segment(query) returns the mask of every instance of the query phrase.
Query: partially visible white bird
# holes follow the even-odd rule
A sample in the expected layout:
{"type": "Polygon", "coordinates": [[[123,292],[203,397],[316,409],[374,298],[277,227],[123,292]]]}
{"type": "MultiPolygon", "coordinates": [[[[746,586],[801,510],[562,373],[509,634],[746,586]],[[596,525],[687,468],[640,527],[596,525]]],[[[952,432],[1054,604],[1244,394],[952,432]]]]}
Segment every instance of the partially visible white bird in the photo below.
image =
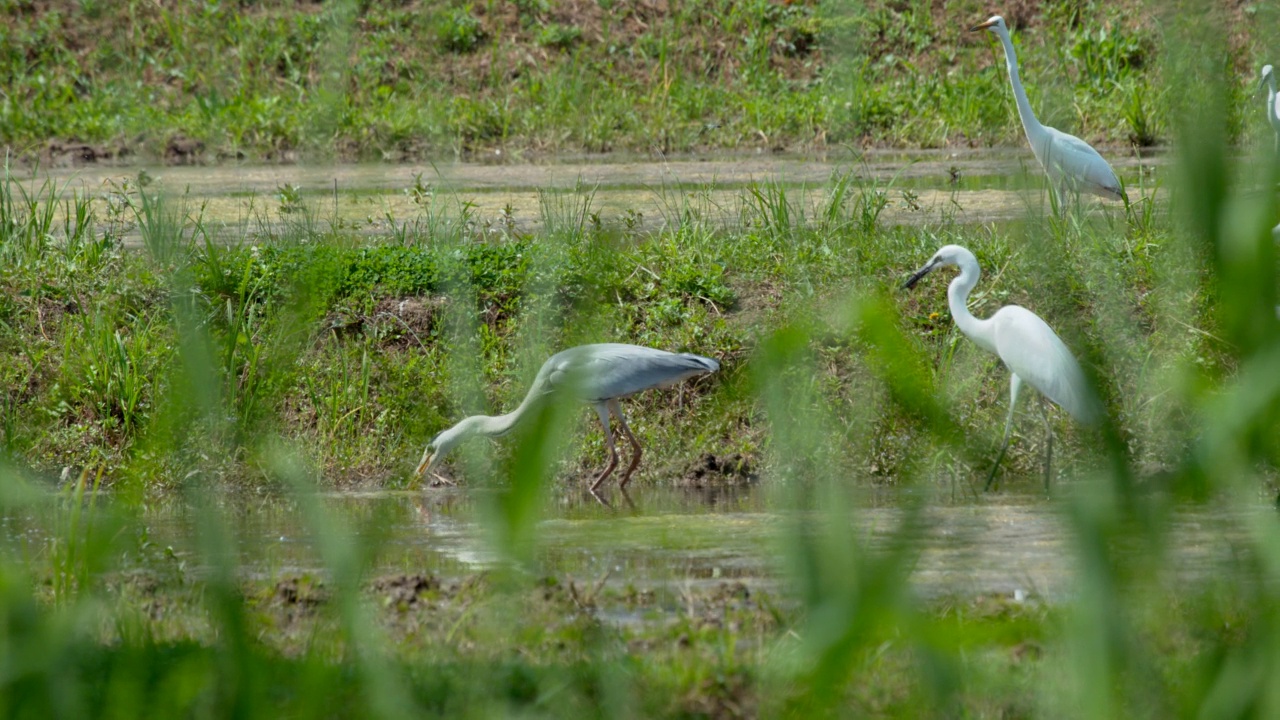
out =
{"type": "Polygon", "coordinates": [[[1266,109],[1268,121],[1275,135],[1275,149],[1280,154],[1280,107],[1277,107],[1277,98],[1275,72],[1272,65],[1268,64],[1263,66],[1258,89],[1260,91],[1265,85],[1267,92],[1266,109]]]}
{"type": "Polygon", "coordinates": [[[986,29],[996,34],[1004,45],[1007,68],[1021,122],[1034,154],[1046,172],[1060,199],[1065,201],[1067,191],[1092,193],[1103,197],[1127,201],[1127,197],[1114,171],[1095,149],[1078,137],[1041,124],[1032,110],[1019,77],[1016,54],[1006,24],[1001,16],[997,15],[969,29],[974,32],[986,29]]]}
{"type": "MultiPolygon", "coordinates": [[[[977,319],[967,309],[968,296],[980,278],[980,269],[974,254],[960,245],[947,245],[938,250],[929,261],[906,281],[905,287],[911,288],[923,277],[939,267],[954,266],[960,268],[960,274],[950,282],[947,293],[950,312],[960,331],[981,348],[997,355],[1011,372],[1010,402],[1001,449],[985,486],[989,489],[1009,444],[1014,412],[1022,381],[1028,383],[1083,424],[1095,424],[1103,411],[1074,356],[1059,337],[1039,316],[1020,306],[1010,305],[1002,307],[988,319],[977,319]]],[[[1052,450],[1052,433],[1050,429],[1048,436],[1045,483],[1049,484],[1052,450]]]]}
{"type": "Polygon", "coordinates": [[[593,405],[603,426],[609,455],[608,463],[590,487],[593,492],[608,478],[619,462],[609,418],[611,413],[635,451],[620,485],[624,489],[640,462],[642,449],[626,422],[618,400],[648,389],[671,386],[691,377],[716,372],[720,366],[716,360],[688,353],[678,354],[651,348],[625,344],[590,344],[571,348],[555,354],[543,364],[525,398],[514,411],[500,416],[479,415],[468,417],[436,435],[425,448],[415,473],[418,477],[430,470],[459,442],[473,435],[496,437],[504,435],[520,422],[537,404],[553,394],[562,393],[593,405]]]}

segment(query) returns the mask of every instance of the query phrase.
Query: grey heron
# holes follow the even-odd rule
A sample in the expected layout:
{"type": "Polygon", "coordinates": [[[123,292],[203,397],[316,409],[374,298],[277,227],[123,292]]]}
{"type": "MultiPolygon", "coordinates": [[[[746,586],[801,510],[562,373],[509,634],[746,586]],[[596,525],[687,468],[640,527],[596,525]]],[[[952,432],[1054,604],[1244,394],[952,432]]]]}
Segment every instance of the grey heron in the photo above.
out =
{"type": "Polygon", "coordinates": [[[1004,45],[1007,69],[1019,115],[1026,135],[1035,156],[1044,169],[1061,200],[1065,200],[1065,191],[1087,192],[1104,197],[1128,201],[1127,197],[1114,171],[1095,149],[1078,137],[1041,124],[1032,110],[1019,76],[1016,53],[1005,22],[1001,16],[995,15],[986,21],[971,28],[972,33],[985,29],[997,35],[1004,45]]]}
{"type": "MultiPolygon", "coordinates": [[[[1011,305],[1002,307],[988,319],[979,319],[972,315],[967,306],[969,294],[980,278],[980,269],[974,254],[960,245],[947,245],[938,250],[929,261],[906,281],[905,288],[911,288],[923,277],[939,267],[956,266],[961,272],[949,284],[947,293],[949,309],[960,331],[981,348],[998,356],[1011,373],[1009,406],[1001,449],[986,483],[986,489],[990,488],[996,471],[1008,448],[1016,403],[1023,381],[1028,383],[1083,424],[1093,424],[1100,418],[1102,410],[1074,356],[1060,338],[1039,316],[1021,306],[1011,305]]],[[[1045,483],[1049,483],[1052,452],[1052,433],[1050,429],[1048,436],[1045,483]]]]}
{"type": "Polygon", "coordinates": [[[617,419],[619,427],[634,449],[630,464],[623,475],[620,486],[624,489],[641,460],[642,448],[627,424],[618,400],[652,388],[669,387],[691,377],[715,372],[720,368],[717,360],[688,353],[674,353],[636,345],[607,343],[582,345],[556,353],[542,365],[524,399],[513,412],[497,416],[479,415],[468,417],[436,435],[425,448],[416,472],[419,477],[433,468],[456,444],[473,435],[496,437],[504,435],[519,423],[537,403],[551,395],[561,393],[590,404],[595,408],[603,428],[609,459],[604,469],[594,480],[590,490],[595,491],[614,471],[619,461],[609,417],[617,419]]]}

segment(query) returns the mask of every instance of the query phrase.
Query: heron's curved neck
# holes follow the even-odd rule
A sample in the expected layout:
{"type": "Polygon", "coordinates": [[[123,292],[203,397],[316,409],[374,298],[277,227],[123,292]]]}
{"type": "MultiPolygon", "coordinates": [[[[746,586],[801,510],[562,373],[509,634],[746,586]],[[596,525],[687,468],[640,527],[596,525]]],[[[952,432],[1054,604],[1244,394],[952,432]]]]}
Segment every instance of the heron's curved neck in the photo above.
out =
{"type": "Polygon", "coordinates": [[[1043,127],[1036,117],[1031,107],[1020,78],[1016,53],[1010,36],[1006,30],[1000,28],[996,31],[1003,44],[1006,56],[1006,64],[1020,118],[1027,136],[1032,141],[1033,149],[1037,148],[1035,141],[1043,132],[1043,127]]]}
{"type": "Polygon", "coordinates": [[[980,319],[971,314],[967,306],[970,293],[979,280],[980,271],[975,259],[960,262],[960,275],[951,281],[948,287],[948,306],[956,324],[964,334],[985,350],[995,353],[994,329],[989,319],[980,319]]]}
{"type": "Polygon", "coordinates": [[[540,373],[518,407],[508,413],[494,416],[482,415],[471,416],[458,423],[463,426],[463,435],[479,434],[488,437],[498,437],[504,435],[521,422],[524,417],[545,393],[546,378],[540,373]]]}

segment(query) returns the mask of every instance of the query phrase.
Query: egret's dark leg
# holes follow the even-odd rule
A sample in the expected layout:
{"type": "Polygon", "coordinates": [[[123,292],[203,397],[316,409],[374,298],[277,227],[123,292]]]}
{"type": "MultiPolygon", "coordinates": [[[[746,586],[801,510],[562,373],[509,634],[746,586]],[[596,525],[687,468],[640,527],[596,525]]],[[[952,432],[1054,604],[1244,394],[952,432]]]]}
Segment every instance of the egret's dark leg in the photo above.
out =
{"type": "Polygon", "coordinates": [[[604,403],[595,406],[603,428],[606,445],[609,453],[609,460],[604,469],[589,488],[593,494],[615,469],[618,463],[618,457],[609,420],[609,410],[604,403]]]}
{"type": "Polygon", "coordinates": [[[1053,477],[1053,426],[1048,419],[1048,398],[1041,396],[1041,414],[1044,419],[1044,495],[1048,495],[1048,488],[1053,477]]]}
{"type": "Polygon", "coordinates": [[[990,490],[993,484],[996,472],[1006,452],[1010,442],[1011,432],[1016,404],[1021,385],[1021,379],[1015,374],[1011,373],[1009,406],[1001,449],[993,466],[984,488],[984,492],[990,490]]]}
{"type": "Polygon", "coordinates": [[[608,408],[619,422],[622,431],[633,446],[634,452],[631,462],[624,474],[620,484],[620,488],[625,488],[629,481],[632,474],[641,462],[642,450],[641,446],[630,429],[623,414],[620,406],[616,400],[608,400],[608,408]]]}
{"type": "Polygon", "coordinates": [[[1052,475],[1052,471],[1053,433],[1049,416],[1048,400],[1042,397],[1041,404],[1042,416],[1045,424],[1046,434],[1046,448],[1045,471],[1044,482],[1046,494],[1049,494],[1052,475]]]}

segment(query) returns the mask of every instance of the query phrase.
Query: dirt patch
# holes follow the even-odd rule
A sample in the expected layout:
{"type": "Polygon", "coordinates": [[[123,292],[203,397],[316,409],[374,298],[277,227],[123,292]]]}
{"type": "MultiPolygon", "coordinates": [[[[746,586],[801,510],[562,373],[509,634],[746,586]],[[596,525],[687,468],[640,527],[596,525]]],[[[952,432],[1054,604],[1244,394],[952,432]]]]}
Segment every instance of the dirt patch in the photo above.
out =
{"type": "Polygon", "coordinates": [[[682,475],[679,482],[681,487],[696,488],[707,488],[751,485],[759,479],[750,461],[739,453],[726,456],[717,456],[711,453],[705,453],[688,469],[682,475]]]}
{"type": "Polygon", "coordinates": [[[309,609],[323,604],[329,600],[329,594],[321,582],[309,577],[303,576],[286,578],[277,582],[272,589],[271,598],[272,602],[283,607],[299,607],[309,609]]]}
{"type": "Polygon", "coordinates": [[[385,606],[405,610],[421,605],[421,596],[426,593],[441,590],[442,582],[434,575],[400,574],[376,579],[372,584],[372,589],[382,600],[385,606]]]}
{"type": "Polygon", "coordinates": [[[403,348],[420,346],[428,340],[439,323],[447,299],[443,297],[410,297],[406,298],[388,298],[378,302],[370,319],[370,329],[388,346],[403,348]]]}
{"type": "Polygon", "coordinates": [[[73,299],[56,298],[45,296],[38,298],[36,304],[35,321],[41,336],[47,339],[55,332],[67,315],[73,315],[79,312],[78,303],[73,299]]]}
{"type": "Polygon", "coordinates": [[[325,320],[328,330],[343,336],[362,334],[368,335],[376,339],[382,347],[401,349],[425,347],[436,328],[448,299],[444,297],[407,297],[403,298],[385,298],[377,302],[372,312],[367,314],[344,311],[335,312],[325,320]]]}
{"type": "Polygon", "coordinates": [[[167,141],[164,152],[164,162],[169,165],[194,165],[201,164],[205,146],[203,142],[195,139],[189,138],[181,134],[172,137],[167,141]]]}
{"type": "Polygon", "coordinates": [[[82,142],[51,140],[40,154],[40,164],[47,168],[73,168],[122,158],[131,154],[129,150],[122,145],[108,144],[94,144],[82,142]]]}
{"type": "Polygon", "coordinates": [[[696,689],[689,691],[682,700],[680,708],[682,714],[692,717],[718,718],[740,718],[756,716],[756,698],[750,681],[741,671],[717,676],[703,681],[696,689]]]}
{"type": "MultiPolygon", "coordinates": [[[[1022,30],[1033,26],[1039,19],[1041,11],[1040,3],[1027,0],[1013,0],[1006,4],[1002,12],[1009,28],[1015,31],[1022,30]]],[[[986,19],[975,19],[974,24],[986,19]]]]}

